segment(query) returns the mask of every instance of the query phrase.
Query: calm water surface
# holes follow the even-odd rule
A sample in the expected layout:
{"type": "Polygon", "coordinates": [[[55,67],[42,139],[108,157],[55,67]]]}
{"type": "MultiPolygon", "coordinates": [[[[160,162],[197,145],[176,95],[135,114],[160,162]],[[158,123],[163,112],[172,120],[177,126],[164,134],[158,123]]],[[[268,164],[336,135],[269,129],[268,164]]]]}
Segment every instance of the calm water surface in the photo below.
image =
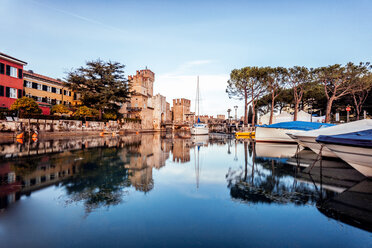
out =
{"type": "Polygon", "coordinates": [[[297,150],[297,146],[262,143],[230,139],[225,136],[215,136],[193,139],[182,139],[176,134],[156,134],[152,135],[136,135],[123,137],[85,138],[5,144],[0,145],[0,247],[360,247],[372,247],[372,182],[339,160],[323,160],[321,169],[319,163],[308,173],[310,165],[314,162],[316,155],[306,150],[297,150]]]}

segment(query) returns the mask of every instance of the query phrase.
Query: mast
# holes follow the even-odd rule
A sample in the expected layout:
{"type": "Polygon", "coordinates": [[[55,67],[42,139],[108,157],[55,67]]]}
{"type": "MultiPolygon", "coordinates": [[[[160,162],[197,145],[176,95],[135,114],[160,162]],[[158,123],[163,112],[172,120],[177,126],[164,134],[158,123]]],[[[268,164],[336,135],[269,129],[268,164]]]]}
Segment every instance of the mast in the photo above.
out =
{"type": "Polygon", "coordinates": [[[197,76],[197,123],[199,123],[199,112],[200,104],[199,100],[200,102],[199,89],[199,76],[197,76]]]}

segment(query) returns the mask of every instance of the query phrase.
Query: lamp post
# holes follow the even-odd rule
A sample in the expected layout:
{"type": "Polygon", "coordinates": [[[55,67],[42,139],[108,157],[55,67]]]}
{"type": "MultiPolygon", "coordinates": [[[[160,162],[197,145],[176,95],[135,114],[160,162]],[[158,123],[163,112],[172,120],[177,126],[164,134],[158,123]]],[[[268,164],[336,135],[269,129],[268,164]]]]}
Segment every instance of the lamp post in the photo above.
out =
{"type": "Polygon", "coordinates": [[[231,117],[230,116],[231,109],[229,109],[227,110],[228,116],[228,117],[229,122],[231,117]]]}
{"type": "Polygon", "coordinates": [[[234,106],[235,112],[235,121],[237,121],[237,112],[238,106],[234,106]]]}

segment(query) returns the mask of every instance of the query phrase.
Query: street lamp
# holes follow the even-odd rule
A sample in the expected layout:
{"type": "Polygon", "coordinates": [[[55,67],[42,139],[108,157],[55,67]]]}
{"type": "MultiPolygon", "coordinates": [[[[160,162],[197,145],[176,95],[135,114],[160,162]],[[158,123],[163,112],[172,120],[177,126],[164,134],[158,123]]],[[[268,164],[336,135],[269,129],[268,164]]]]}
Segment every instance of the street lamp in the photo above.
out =
{"type": "Polygon", "coordinates": [[[235,121],[237,121],[237,112],[238,106],[234,106],[235,112],[235,121]]]}

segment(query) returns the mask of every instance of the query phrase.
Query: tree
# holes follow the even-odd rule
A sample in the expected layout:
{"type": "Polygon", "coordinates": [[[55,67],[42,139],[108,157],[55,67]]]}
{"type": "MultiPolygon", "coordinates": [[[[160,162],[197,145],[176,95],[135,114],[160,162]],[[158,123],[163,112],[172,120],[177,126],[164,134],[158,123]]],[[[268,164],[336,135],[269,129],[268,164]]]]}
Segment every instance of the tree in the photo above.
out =
{"type": "Polygon", "coordinates": [[[86,117],[91,117],[95,115],[95,110],[90,108],[86,106],[80,106],[73,114],[73,116],[82,117],[86,120],[86,117]]]}
{"type": "Polygon", "coordinates": [[[256,116],[256,105],[259,99],[265,94],[266,90],[266,69],[264,68],[252,67],[246,67],[242,69],[244,70],[244,76],[248,83],[248,92],[250,96],[250,102],[249,102],[252,106],[252,120],[251,124],[253,128],[255,126],[256,116]]]}
{"type": "Polygon", "coordinates": [[[67,114],[71,111],[65,106],[66,105],[61,104],[56,104],[58,105],[54,105],[51,109],[51,112],[54,114],[60,114],[58,115],[67,114]]]}
{"type": "Polygon", "coordinates": [[[99,110],[99,118],[102,119],[102,113],[106,110],[117,113],[121,105],[129,100],[131,92],[130,89],[130,82],[124,77],[124,68],[125,66],[117,62],[105,62],[99,59],[95,61],[90,61],[86,63],[86,67],[81,67],[73,71],[68,73],[66,86],[72,90],[80,94],[83,105],[99,110]]]}
{"type": "Polygon", "coordinates": [[[361,78],[358,78],[356,83],[355,84],[355,85],[351,91],[351,95],[354,103],[357,115],[357,120],[359,120],[363,105],[367,99],[370,92],[372,88],[372,76],[371,74],[365,76],[361,78]]]}
{"type": "Polygon", "coordinates": [[[255,109],[257,101],[262,97],[265,91],[265,69],[256,67],[246,67],[239,69],[235,69],[231,72],[230,77],[226,91],[230,98],[236,98],[240,100],[244,99],[245,110],[244,117],[244,124],[247,125],[248,121],[248,105],[251,104],[253,116],[252,121],[252,126],[256,125],[255,124],[255,109]]]}
{"type": "Polygon", "coordinates": [[[289,79],[289,84],[291,85],[293,90],[294,104],[294,116],[293,120],[296,121],[299,108],[299,105],[302,100],[303,94],[304,94],[305,84],[311,81],[311,74],[308,68],[305,67],[295,66],[291,68],[289,68],[289,76],[288,81],[289,79]]]}
{"type": "Polygon", "coordinates": [[[234,69],[230,74],[230,78],[228,81],[228,85],[226,89],[226,91],[228,94],[229,98],[234,98],[239,100],[243,100],[244,98],[244,125],[248,125],[248,109],[247,111],[248,105],[248,82],[244,79],[242,69],[234,69]]]}
{"type": "Polygon", "coordinates": [[[281,92],[281,90],[287,81],[288,73],[287,69],[282,67],[278,67],[272,68],[268,67],[263,69],[266,74],[266,78],[267,86],[269,92],[271,96],[271,100],[270,115],[269,124],[272,124],[273,118],[273,114],[275,106],[275,100],[279,95],[281,92]]]}
{"type": "Polygon", "coordinates": [[[36,101],[32,98],[27,97],[23,97],[18,99],[11,105],[10,109],[19,111],[20,114],[41,114],[42,110],[39,107],[36,101]]]}
{"type": "Polygon", "coordinates": [[[358,83],[357,77],[358,78],[369,70],[368,69],[369,63],[360,63],[359,65],[355,65],[351,62],[344,66],[338,64],[317,68],[314,72],[319,83],[323,84],[325,94],[327,99],[326,111],[326,115],[325,122],[330,122],[330,118],[332,106],[333,102],[338,99],[352,93],[353,89],[358,83]]]}

